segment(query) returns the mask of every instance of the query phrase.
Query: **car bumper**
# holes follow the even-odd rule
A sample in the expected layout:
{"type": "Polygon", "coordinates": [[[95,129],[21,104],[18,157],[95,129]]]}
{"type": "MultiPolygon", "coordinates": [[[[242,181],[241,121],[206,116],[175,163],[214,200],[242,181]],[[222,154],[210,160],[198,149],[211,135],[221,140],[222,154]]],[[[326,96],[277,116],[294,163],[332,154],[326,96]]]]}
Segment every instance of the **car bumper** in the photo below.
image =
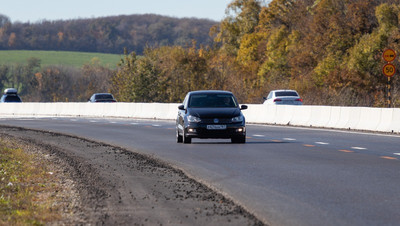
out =
{"type": "Polygon", "coordinates": [[[246,135],[246,128],[244,123],[232,124],[223,124],[226,125],[226,129],[207,129],[207,125],[205,124],[197,124],[193,123],[185,127],[185,133],[187,137],[196,138],[228,138],[244,136],[246,135]]]}

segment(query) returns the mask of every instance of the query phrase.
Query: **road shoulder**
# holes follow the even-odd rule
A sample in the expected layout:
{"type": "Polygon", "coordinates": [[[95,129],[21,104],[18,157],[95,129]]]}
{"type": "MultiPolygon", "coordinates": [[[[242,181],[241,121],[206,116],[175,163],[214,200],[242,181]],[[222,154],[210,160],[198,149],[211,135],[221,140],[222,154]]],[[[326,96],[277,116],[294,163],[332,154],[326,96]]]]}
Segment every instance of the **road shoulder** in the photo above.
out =
{"type": "Polygon", "coordinates": [[[50,158],[65,174],[65,180],[72,181],[70,185],[77,192],[70,192],[71,196],[68,202],[75,203],[74,210],[74,218],[69,218],[67,223],[112,224],[125,225],[129,224],[162,225],[175,225],[179,224],[190,225],[264,225],[258,219],[230,200],[218,193],[188,177],[182,172],[159,160],[121,148],[72,136],[49,132],[9,127],[0,127],[0,136],[9,136],[20,141],[27,147],[35,147],[36,151],[40,150],[41,155],[45,158],[50,158]]]}

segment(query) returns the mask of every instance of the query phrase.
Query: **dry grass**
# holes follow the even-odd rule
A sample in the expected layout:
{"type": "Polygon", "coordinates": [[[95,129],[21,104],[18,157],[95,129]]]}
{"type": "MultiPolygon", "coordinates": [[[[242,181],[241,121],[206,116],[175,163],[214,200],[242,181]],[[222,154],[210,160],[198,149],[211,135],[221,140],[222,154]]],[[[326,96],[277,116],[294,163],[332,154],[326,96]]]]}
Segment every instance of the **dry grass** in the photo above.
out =
{"type": "Polygon", "coordinates": [[[12,148],[12,142],[3,140],[0,140],[0,225],[40,225],[52,222],[58,221],[62,216],[60,212],[61,207],[56,204],[60,201],[56,195],[59,188],[57,178],[48,170],[49,161],[39,157],[35,154],[30,154],[21,149],[16,148],[12,148]]]}

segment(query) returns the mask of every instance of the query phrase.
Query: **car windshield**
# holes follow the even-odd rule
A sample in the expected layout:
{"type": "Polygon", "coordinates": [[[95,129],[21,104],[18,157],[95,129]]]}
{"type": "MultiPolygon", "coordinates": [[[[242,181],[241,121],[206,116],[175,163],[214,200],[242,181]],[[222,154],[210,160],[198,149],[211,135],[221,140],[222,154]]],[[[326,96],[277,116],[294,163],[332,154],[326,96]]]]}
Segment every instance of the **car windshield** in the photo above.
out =
{"type": "Polygon", "coordinates": [[[101,95],[96,95],[96,98],[95,99],[110,100],[114,99],[113,98],[113,96],[108,94],[99,94],[101,95]]]}
{"type": "Polygon", "coordinates": [[[278,97],[287,96],[292,96],[296,97],[299,95],[295,92],[291,91],[279,91],[281,92],[276,92],[276,96],[278,97]]]}
{"type": "Polygon", "coordinates": [[[17,96],[8,96],[4,98],[4,102],[21,102],[21,99],[17,96]]]}
{"type": "Polygon", "coordinates": [[[190,98],[189,103],[189,107],[196,108],[235,108],[238,106],[236,101],[232,94],[192,94],[190,98]]]}

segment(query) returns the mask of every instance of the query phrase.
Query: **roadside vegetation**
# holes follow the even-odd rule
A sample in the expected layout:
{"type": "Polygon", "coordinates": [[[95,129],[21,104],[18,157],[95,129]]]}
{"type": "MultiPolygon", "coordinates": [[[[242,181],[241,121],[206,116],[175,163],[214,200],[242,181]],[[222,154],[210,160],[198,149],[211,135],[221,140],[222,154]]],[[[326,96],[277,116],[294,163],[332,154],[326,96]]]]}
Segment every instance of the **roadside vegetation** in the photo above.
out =
{"type": "Polygon", "coordinates": [[[109,80],[116,69],[121,56],[116,54],[87,53],[78,52],[48,51],[0,51],[0,87],[1,91],[10,87],[18,89],[19,94],[24,102],[67,102],[72,101],[76,102],[85,101],[95,92],[109,92],[109,80]]]}
{"type": "Polygon", "coordinates": [[[57,204],[58,199],[56,195],[59,188],[55,178],[47,167],[48,163],[34,155],[27,153],[21,149],[16,149],[8,147],[10,143],[0,139],[0,225],[40,225],[60,220],[61,216],[60,212],[60,208],[57,204]]]}
{"type": "MultiPolygon", "coordinates": [[[[336,0],[273,0],[267,5],[262,0],[232,0],[228,6],[226,16],[220,23],[211,29],[210,34],[214,41],[214,45],[197,48],[193,45],[185,48],[178,46],[150,48],[144,52],[144,57],[137,59],[135,54],[127,55],[124,62],[114,78],[112,87],[118,99],[129,101],[161,101],[172,102],[181,101],[187,91],[198,89],[226,89],[234,92],[240,102],[253,103],[261,103],[264,96],[272,89],[294,89],[298,91],[306,104],[351,106],[369,106],[380,107],[385,106],[386,85],[387,79],[382,72],[382,68],[385,63],[381,55],[386,48],[393,48],[400,56],[400,31],[399,27],[400,7],[400,0],[350,0],[346,1],[336,0]]],[[[393,77],[392,94],[394,106],[400,106],[400,74],[393,77]]],[[[398,59],[392,63],[399,68],[398,59]]]]}
{"type": "MultiPolygon", "coordinates": [[[[178,39],[171,42],[157,41],[158,45],[142,45],[143,49],[136,52],[127,47],[116,68],[111,69],[95,61],[85,64],[80,69],[60,66],[46,66],[35,58],[31,58],[24,64],[0,65],[0,88],[15,87],[19,90],[24,101],[86,101],[93,92],[112,92],[118,101],[133,102],[181,102],[188,91],[200,89],[222,89],[234,92],[241,103],[261,103],[269,91],[275,89],[296,89],[307,105],[360,106],[381,107],[386,106],[387,86],[387,79],[382,72],[383,64],[382,53],[387,48],[394,49],[400,56],[400,0],[347,0],[272,0],[267,4],[261,0],[232,0],[227,7],[226,15],[220,23],[213,26],[207,32],[212,42],[200,42],[193,38],[191,43],[186,39],[182,43],[178,39]]],[[[116,22],[113,26],[103,20],[91,29],[102,34],[124,28],[123,23],[116,22]]],[[[392,104],[396,107],[400,106],[400,76],[398,72],[392,79],[392,104]]],[[[97,51],[106,52],[119,40],[117,36],[109,36],[113,38],[106,49],[97,51]]],[[[121,53],[126,46],[121,45],[115,50],[121,53]]],[[[0,24],[1,29],[9,29],[7,23],[0,24]]],[[[163,22],[157,21],[154,26],[159,29],[163,22]]],[[[398,58],[392,63],[399,69],[398,58]]],[[[147,36],[152,39],[160,36],[147,36]]],[[[57,29],[50,34],[56,35],[57,29]]],[[[178,30],[183,27],[176,25],[178,30]]]]}
{"type": "Polygon", "coordinates": [[[110,80],[113,74],[113,70],[107,66],[102,66],[98,58],[94,58],[89,62],[78,68],[66,65],[55,65],[43,66],[39,58],[33,57],[28,59],[25,64],[21,64],[17,63],[0,65],[0,87],[2,91],[6,88],[12,87],[17,89],[21,97],[23,102],[77,102],[86,101],[94,92],[109,92],[110,80]]]}

